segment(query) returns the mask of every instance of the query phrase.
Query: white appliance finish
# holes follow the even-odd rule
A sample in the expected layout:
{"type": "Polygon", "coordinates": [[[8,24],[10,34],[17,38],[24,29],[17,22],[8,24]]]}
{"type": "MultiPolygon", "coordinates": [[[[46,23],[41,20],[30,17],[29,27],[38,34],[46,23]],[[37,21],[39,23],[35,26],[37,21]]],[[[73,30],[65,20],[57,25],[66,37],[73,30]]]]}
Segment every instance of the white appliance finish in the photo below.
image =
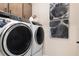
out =
{"type": "MultiPolygon", "coordinates": [[[[41,50],[43,46],[43,41],[44,41],[44,31],[42,26],[36,25],[33,24],[31,25],[32,31],[33,32],[33,40],[32,40],[33,42],[32,42],[32,55],[42,55],[42,53],[41,54],[39,54],[40,53],[39,50],[41,50]],[[39,53],[38,52],[39,52],[39,53]]],[[[42,52],[42,51],[41,52],[42,52]]]]}
{"type": "Polygon", "coordinates": [[[32,31],[31,33],[30,25],[29,24],[24,22],[16,21],[6,18],[0,18],[0,55],[3,56],[30,56],[31,54],[31,49],[32,39],[31,41],[32,37],[32,31]],[[26,37],[25,35],[26,32],[26,37]]]}
{"type": "Polygon", "coordinates": [[[42,47],[38,52],[33,55],[34,56],[43,56],[43,52],[42,47]]]}

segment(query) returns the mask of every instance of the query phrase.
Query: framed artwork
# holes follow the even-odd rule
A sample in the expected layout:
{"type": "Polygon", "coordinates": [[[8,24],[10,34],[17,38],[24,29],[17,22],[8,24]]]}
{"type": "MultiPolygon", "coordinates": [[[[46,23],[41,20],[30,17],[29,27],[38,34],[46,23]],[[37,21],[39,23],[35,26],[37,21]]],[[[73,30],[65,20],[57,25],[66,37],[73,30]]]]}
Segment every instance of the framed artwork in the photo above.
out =
{"type": "Polygon", "coordinates": [[[68,38],[69,37],[68,33],[69,35],[69,3],[50,3],[50,7],[49,16],[50,14],[49,19],[50,19],[49,23],[51,35],[51,37],[60,38],[68,38]]]}

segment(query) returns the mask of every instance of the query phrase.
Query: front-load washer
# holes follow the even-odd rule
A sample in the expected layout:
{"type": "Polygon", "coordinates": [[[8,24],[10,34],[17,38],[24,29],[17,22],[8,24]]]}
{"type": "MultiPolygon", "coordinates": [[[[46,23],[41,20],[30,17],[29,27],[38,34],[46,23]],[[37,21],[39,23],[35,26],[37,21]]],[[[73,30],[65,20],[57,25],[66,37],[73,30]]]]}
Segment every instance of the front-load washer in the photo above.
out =
{"type": "MultiPolygon", "coordinates": [[[[33,34],[33,38],[32,42],[33,40],[32,45],[32,55],[35,55],[38,51],[39,53],[39,50],[43,48],[44,36],[44,31],[42,26],[34,22],[32,22],[31,26],[33,34]]],[[[41,53],[41,55],[42,55],[42,54],[41,53]]]]}
{"type": "Polygon", "coordinates": [[[6,18],[0,18],[0,55],[5,56],[28,56],[29,55],[30,56],[31,55],[31,51],[32,37],[32,32],[29,24],[24,22],[16,21],[6,18]]]}

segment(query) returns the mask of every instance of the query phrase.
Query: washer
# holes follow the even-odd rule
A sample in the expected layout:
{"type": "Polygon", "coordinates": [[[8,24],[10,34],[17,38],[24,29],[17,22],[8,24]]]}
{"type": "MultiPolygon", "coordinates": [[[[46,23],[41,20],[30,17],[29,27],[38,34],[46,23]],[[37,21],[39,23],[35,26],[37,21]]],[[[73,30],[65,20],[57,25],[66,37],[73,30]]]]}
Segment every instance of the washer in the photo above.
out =
{"type": "MultiPolygon", "coordinates": [[[[36,53],[40,51],[41,48],[42,50],[44,39],[44,31],[42,26],[37,24],[34,22],[32,22],[32,28],[33,36],[32,49],[32,55],[38,54],[36,53]]],[[[41,54],[42,56],[42,53],[41,54]]]]}
{"type": "Polygon", "coordinates": [[[6,18],[0,18],[0,55],[5,56],[28,56],[29,55],[30,56],[31,55],[31,51],[32,37],[32,32],[29,24],[24,22],[16,21],[6,18]]]}

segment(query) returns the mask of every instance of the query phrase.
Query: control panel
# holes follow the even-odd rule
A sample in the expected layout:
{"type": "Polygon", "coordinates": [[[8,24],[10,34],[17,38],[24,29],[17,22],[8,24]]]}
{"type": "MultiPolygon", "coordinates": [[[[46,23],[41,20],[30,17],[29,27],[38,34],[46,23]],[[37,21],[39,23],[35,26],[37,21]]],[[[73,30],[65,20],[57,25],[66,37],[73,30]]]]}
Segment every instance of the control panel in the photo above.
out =
{"type": "Polygon", "coordinates": [[[4,19],[0,19],[0,28],[7,24],[6,20],[4,19]]]}

